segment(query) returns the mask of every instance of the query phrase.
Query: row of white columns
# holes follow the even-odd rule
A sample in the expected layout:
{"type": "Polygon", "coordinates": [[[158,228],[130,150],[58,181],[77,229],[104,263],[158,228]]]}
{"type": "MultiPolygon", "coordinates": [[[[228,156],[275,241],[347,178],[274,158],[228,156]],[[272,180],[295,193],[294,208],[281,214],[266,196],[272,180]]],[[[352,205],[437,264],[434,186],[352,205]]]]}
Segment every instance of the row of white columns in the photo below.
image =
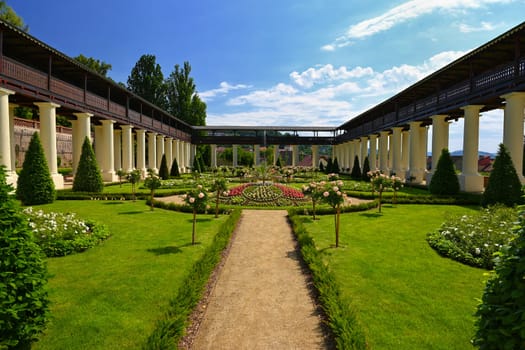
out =
{"type": "MultiPolygon", "coordinates": [[[[319,164],[319,160],[318,145],[312,145],[312,167],[317,167],[319,164]]],[[[298,145],[292,145],[292,166],[297,166],[299,163],[299,150],[298,145]]],[[[217,165],[217,145],[213,144],[211,146],[211,167],[216,169],[217,165]]],[[[253,145],[254,157],[254,165],[259,166],[261,161],[260,154],[260,145],[253,145]]],[[[234,168],[238,166],[238,145],[232,145],[233,164],[234,168]]],[[[279,154],[279,149],[277,145],[275,145],[274,148],[273,164],[275,167],[279,154]]]]}
{"type": "MultiPolygon", "coordinates": [[[[448,148],[449,138],[449,124],[446,120],[448,115],[436,115],[431,117],[432,123],[432,163],[430,171],[426,171],[427,137],[427,128],[419,121],[409,122],[408,131],[401,127],[397,127],[379,132],[379,138],[376,134],[346,142],[335,147],[334,155],[342,167],[352,169],[356,155],[362,170],[364,160],[368,155],[371,169],[378,169],[387,174],[392,173],[410,182],[421,183],[425,181],[429,183],[443,149],[448,148]]],[[[463,149],[462,172],[459,177],[461,189],[467,192],[483,192],[483,177],[478,173],[479,133],[479,126],[480,110],[485,106],[481,105],[469,105],[462,108],[464,115],[463,149]]],[[[525,102],[525,92],[514,92],[500,97],[505,99],[504,115],[503,142],[510,154],[521,181],[525,183],[521,170],[523,165],[523,149],[525,102]]]]}
{"type": "MultiPolygon", "coordinates": [[[[148,132],[148,148],[149,152],[147,165],[145,152],[146,148],[146,130],[137,129],[135,133],[136,141],[136,164],[134,164],[134,155],[132,125],[121,125],[121,130],[114,130],[114,120],[102,120],[101,125],[94,127],[95,141],[95,153],[104,181],[116,181],[116,171],[122,169],[127,172],[137,168],[145,175],[148,167],[157,171],[164,153],[166,156],[167,164],[170,169],[174,158],[176,157],[181,173],[191,168],[192,162],[196,151],[195,145],[151,132],[148,132]]],[[[16,186],[17,179],[15,159],[14,132],[14,114],[15,104],[9,104],[9,96],[15,93],[11,90],[0,88],[0,162],[5,168],[8,183],[16,186]]],[[[64,181],[62,175],[58,174],[56,132],[56,110],[60,105],[50,102],[34,102],[39,109],[40,121],[40,137],[51,176],[57,189],[64,189],[64,181]]],[[[82,149],[82,145],[86,137],[91,137],[91,120],[92,114],[83,112],[75,113],[76,120],[72,120],[73,142],[73,173],[77,169],[82,149]]]]}

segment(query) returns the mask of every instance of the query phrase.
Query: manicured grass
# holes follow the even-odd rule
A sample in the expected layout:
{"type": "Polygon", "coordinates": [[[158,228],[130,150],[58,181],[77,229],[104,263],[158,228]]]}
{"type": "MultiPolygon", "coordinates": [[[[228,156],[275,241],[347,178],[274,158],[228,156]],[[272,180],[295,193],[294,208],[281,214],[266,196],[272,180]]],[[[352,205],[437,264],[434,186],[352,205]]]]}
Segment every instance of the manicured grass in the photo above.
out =
{"type": "Polygon", "coordinates": [[[38,349],[139,349],[155,326],[155,321],[163,316],[170,300],[175,296],[183,279],[194,262],[199,259],[210,244],[220,225],[226,220],[226,215],[214,220],[213,215],[199,215],[197,226],[197,245],[191,246],[192,215],[159,209],[152,211],[141,201],[134,202],[88,201],[57,201],[52,204],[37,207],[46,210],[77,213],[79,217],[93,219],[106,224],[112,236],[101,245],[82,253],[60,258],[48,259],[48,267],[51,277],[49,281],[52,319],[44,336],[33,348],[38,349]]]}
{"type": "Polygon", "coordinates": [[[446,213],[469,213],[475,209],[460,206],[418,205],[393,205],[385,204],[380,215],[376,210],[341,215],[341,248],[335,248],[334,220],[332,215],[322,216],[318,222],[304,217],[304,223],[340,284],[343,294],[356,309],[361,322],[367,331],[370,349],[471,349],[470,340],[474,333],[474,313],[484,287],[485,275],[483,270],[470,267],[440,256],[425,241],[426,233],[439,227],[444,220],[446,213]]]}

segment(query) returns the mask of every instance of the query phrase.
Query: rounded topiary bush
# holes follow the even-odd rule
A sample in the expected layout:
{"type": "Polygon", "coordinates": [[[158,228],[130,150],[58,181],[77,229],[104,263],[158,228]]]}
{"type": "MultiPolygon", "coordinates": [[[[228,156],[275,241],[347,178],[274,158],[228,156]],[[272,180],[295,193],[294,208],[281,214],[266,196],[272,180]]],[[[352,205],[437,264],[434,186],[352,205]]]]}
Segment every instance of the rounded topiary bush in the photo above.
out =
{"type": "Polygon", "coordinates": [[[434,173],[432,176],[429,186],[429,190],[432,194],[439,195],[454,195],[459,193],[460,187],[459,181],[457,177],[455,167],[449,152],[446,148],[442,150],[434,173]]]}
{"type": "Polygon", "coordinates": [[[39,248],[34,241],[27,220],[9,194],[13,189],[6,184],[4,168],[0,166],[0,320],[0,349],[30,349],[32,342],[36,341],[45,328],[48,316],[48,298],[45,286],[47,282],[47,269],[39,248]]]}
{"type": "Polygon", "coordinates": [[[52,180],[41,142],[38,133],[34,133],[30,142],[17,183],[16,196],[25,205],[33,205],[51,203],[54,201],[56,195],[53,180],[52,180]]]}
{"type": "Polygon", "coordinates": [[[477,331],[473,343],[481,349],[523,349],[525,342],[525,228],[525,220],[522,215],[518,230],[518,237],[512,241],[508,247],[504,247],[497,258],[494,277],[487,282],[481,303],[478,307],[476,314],[478,318],[476,323],[477,331]]]}
{"type": "Polygon", "coordinates": [[[86,137],[82,146],[82,151],[78,166],[75,175],[72,190],[76,192],[93,192],[98,193],[103,191],[103,180],[95,156],[91,143],[88,137],[86,137]]]}
{"type": "Polygon", "coordinates": [[[518,176],[511,158],[508,152],[503,144],[500,143],[498,153],[494,162],[492,171],[489,177],[488,184],[482,197],[482,205],[486,206],[499,203],[509,206],[513,206],[521,202],[522,192],[522,188],[520,180],[518,176]]]}

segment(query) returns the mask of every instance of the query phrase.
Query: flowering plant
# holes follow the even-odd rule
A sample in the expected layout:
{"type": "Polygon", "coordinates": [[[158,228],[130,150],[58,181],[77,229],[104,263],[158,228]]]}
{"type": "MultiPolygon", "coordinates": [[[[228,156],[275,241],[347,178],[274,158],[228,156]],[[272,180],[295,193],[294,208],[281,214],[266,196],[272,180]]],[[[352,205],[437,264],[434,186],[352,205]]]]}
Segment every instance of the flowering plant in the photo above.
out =
{"type": "Polygon", "coordinates": [[[313,220],[316,220],[316,203],[320,198],[321,200],[322,192],[323,194],[322,188],[325,184],[325,182],[312,182],[308,185],[303,185],[302,187],[302,191],[304,195],[309,195],[312,201],[313,220]]]}
{"type": "Polygon", "coordinates": [[[218,216],[219,202],[221,193],[227,195],[227,180],[223,177],[218,176],[214,180],[212,186],[212,191],[216,192],[216,201],[215,214],[215,218],[219,217],[218,216]]]}
{"type": "Polygon", "coordinates": [[[151,210],[154,210],[154,202],[153,204],[155,190],[161,187],[161,183],[162,184],[160,179],[157,175],[154,169],[148,169],[148,175],[145,180],[144,183],[144,187],[150,189],[150,206],[151,210]]]}
{"type": "Polygon", "coordinates": [[[192,189],[183,196],[185,203],[193,209],[193,216],[192,239],[192,245],[196,244],[195,243],[196,219],[197,211],[203,211],[207,209],[208,193],[206,189],[200,183],[194,188],[192,189]]]}
{"type": "Polygon", "coordinates": [[[391,178],[380,171],[376,170],[367,172],[369,178],[372,185],[372,190],[378,192],[379,198],[378,211],[381,212],[382,198],[382,193],[387,187],[391,186],[392,182],[391,178]]]}
{"type": "Polygon", "coordinates": [[[326,203],[330,205],[335,210],[334,215],[335,228],[336,240],[336,247],[340,246],[339,245],[339,238],[340,216],[340,210],[341,206],[344,202],[346,195],[342,190],[343,185],[344,185],[342,181],[338,180],[339,181],[332,181],[325,183],[321,191],[322,194],[320,198],[326,203]]]}

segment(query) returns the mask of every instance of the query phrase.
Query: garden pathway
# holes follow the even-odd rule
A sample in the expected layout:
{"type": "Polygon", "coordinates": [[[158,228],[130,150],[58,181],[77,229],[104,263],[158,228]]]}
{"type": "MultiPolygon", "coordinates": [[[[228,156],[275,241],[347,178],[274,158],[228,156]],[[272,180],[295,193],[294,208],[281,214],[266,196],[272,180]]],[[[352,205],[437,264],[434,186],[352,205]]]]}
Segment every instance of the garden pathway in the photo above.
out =
{"type": "Polygon", "coordinates": [[[298,259],[298,253],[291,229],[287,221],[287,212],[283,210],[243,210],[241,220],[236,230],[232,246],[206,306],[206,311],[193,343],[193,349],[326,349],[327,345],[321,324],[321,318],[308,288],[308,282],[298,259]]]}

